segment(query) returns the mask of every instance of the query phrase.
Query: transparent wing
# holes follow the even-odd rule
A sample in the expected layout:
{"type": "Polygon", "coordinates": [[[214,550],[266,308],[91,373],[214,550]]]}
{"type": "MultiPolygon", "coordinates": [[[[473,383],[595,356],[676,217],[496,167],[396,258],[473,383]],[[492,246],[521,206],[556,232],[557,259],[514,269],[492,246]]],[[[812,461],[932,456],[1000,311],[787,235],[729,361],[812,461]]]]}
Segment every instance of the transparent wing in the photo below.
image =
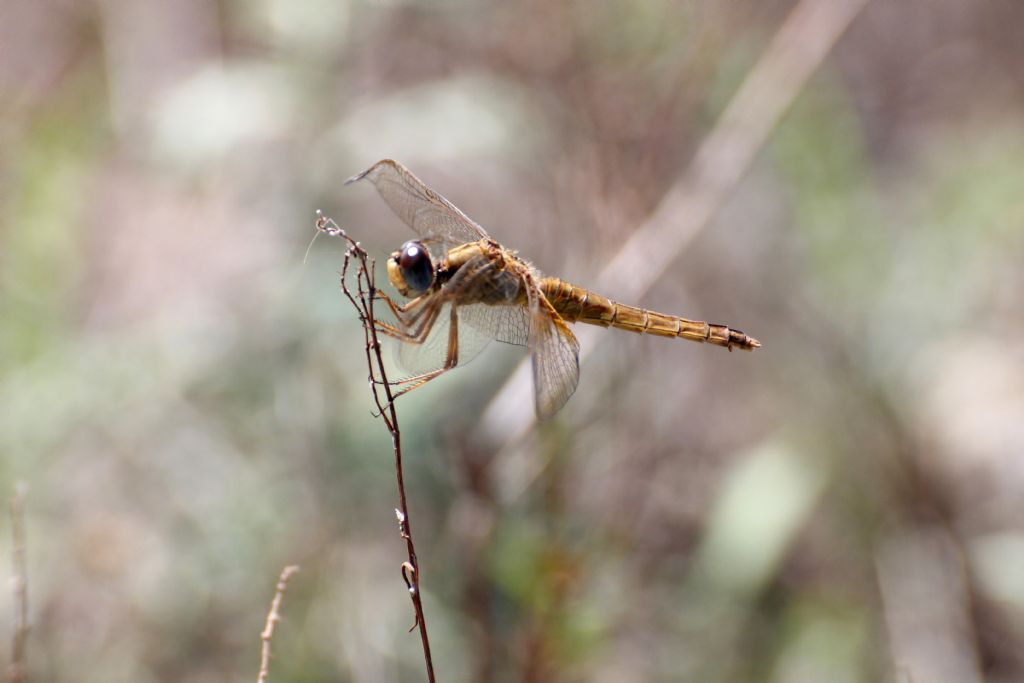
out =
{"type": "Polygon", "coordinates": [[[442,249],[490,237],[483,229],[445,198],[428,187],[400,163],[386,158],[370,168],[346,181],[347,184],[366,179],[373,183],[381,196],[398,217],[429,243],[440,242],[442,249]]]}
{"type": "Polygon", "coordinates": [[[459,308],[460,321],[484,334],[488,337],[506,343],[521,346],[527,346],[529,341],[529,316],[525,304],[509,304],[496,305],[480,304],[465,305],[459,308]]]}
{"type": "Polygon", "coordinates": [[[531,355],[534,382],[536,414],[540,420],[548,419],[562,407],[575,391],[579,378],[579,344],[573,333],[540,291],[532,287],[527,290],[530,306],[529,344],[531,355]]]}
{"type": "MultiPolygon", "coordinates": [[[[397,361],[412,377],[445,367],[451,342],[452,302],[440,303],[440,310],[424,341],[418,344],[407,341],[398,342],[397,361]]],[[[463,366],[477,356],[490,340],[486,334],[476,328],[463,323],[462,316],[462,307],[455,307],[457,332],[455,340],[457,366],[463,366]]]]}

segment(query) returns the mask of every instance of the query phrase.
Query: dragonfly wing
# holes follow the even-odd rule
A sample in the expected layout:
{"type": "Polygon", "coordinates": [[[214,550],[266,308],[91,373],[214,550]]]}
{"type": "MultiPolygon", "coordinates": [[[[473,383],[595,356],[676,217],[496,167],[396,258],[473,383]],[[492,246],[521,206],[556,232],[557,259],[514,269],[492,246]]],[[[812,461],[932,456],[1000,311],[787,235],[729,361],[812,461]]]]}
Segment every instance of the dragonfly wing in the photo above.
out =
{"type": "MultiPolygon", "coordinates": [[[[422,343],[403,341],[397,345],[397,359],[402,368],[413,376],[430,372],[444,367],[447,363],[451,332],[453,303],[448,302],[439,305],[439,311],[428,333],[422,343]]],[[[461,367],[477,356],[490,340],[487,335],[473,327],[462,322],[462,307],[455,308],[457,330],[456,341],[457,347],[456,364],[461,367]]]]}
{"type": "Polygon", "coordinates": [[[363,172],[347,180],[346,184],[365,179],[373,183],[381,196],[397,216],[425,240],[439,242],[444,246],[451,246],[485,239],[489,237],[483,229],[445,198],[428,187],[400,163],[386,158],[363,172]]]}
{"type": "Polygon", "coordinates": [[[574,334],[540,291],[533,286],[528,291],[530,323],[529,328],[529,338],[534,382],[536,414],[541,420],[548,419],[563,406],[575,391],[579,381],[579,344],[574,334]]]}
{"type": "Polygon", "coordinates": [[[472,304],[463,306],[459,308],[460,320],[491,338],[509,344],[521,346],[527,346],[529,342],[529,335],[530,325],[527,307],[523,304],[509,304],[472,304]]]}

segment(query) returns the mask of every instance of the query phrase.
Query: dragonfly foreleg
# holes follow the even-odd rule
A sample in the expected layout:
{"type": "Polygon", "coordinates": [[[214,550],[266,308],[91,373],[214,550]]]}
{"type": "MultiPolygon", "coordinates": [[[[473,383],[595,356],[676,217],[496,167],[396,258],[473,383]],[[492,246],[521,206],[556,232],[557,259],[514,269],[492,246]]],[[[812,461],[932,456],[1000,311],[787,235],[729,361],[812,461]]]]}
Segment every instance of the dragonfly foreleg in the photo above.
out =
{"type": "Polygon", "coordinates": [[[375,293],[375,300],[383,300],[387,305],[391,313],[402,326],[407,328],[412,327],[423,313],[421,309],[422,304],[428,299],[425,295],[416,298],[402,305],[397,304],[392,298],[385,293],[378,290],[375,293]],[[405,315],[412,313],[408,318],[405,315]]]}
{"type": "Polygon", "coordinates": [[[420,344],[425,341],[441,310],[441,305],[434,304],[423,308],[421,312],[422,320],[413,321],[411,325],[416,325],[415,330],[402,329],[385,322],[374,320],[376,329],[386,335],[399,340],[405,343],[420,344]]]}
{"type": "MultiPolygon", "coordinates": [[[[440,368],[419,375],[390,382],[394,386],[407,385],[391,396],[391,403],[401,396],[423,385],[457,366],[458,362],[458,320],[457,307],[452,306],[450,312],[450,320],[447,351],[444,365],[440,368]]],[[[438,309],[433,312],[433,318],[437,319],[438,309]]]]}

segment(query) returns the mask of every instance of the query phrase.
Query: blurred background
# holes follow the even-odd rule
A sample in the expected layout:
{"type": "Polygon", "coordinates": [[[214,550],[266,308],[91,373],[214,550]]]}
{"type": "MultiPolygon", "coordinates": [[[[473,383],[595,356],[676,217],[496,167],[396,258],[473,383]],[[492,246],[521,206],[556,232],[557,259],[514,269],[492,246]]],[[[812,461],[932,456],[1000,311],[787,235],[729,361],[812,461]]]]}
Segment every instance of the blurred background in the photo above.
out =
{"type": "MultiPolygon", "coordinates": [[[[426,676],[400,566],[392,445],[383,424],[371,416],[361,326],[337,287],[343,243],[313,236],[314,210],[323,208],[381,261],[410,235],[368,186],[341,183],[382,157],[394,157],[544,271],[589,287],[669,194],[685,187],[692,159],[797,3],[721,1],[275,0],[0,0],[0,497],[7,505],[18,481],[26,484],[30,680],[175,681],[253,680],[259,664],[259,636],[280,568],[297,563],[274,644],[273,681],[423,681],[426,676]]],[[[510,440],[499,427],[533,406],[491,403],[524,354],[496,344],[471,364],[400,400],[407,482],[438,679],[449,681],[1024,681],[1024,5],[1014,0],[868,2],[827,54],[725,198],[633,304],[739,327],[765,344],[753,355],[610,330],[586,339],[580,390],[552,423],[510,440]]],[[[8,662],[13,606],[9,590],[0,591],[0,661],[8,662]]],[[[0,524],[0,555],[11,555],[10,523],[0,524]]],[[[790,41],[815,41],[824,29],[812,25],[790,41]]]]}

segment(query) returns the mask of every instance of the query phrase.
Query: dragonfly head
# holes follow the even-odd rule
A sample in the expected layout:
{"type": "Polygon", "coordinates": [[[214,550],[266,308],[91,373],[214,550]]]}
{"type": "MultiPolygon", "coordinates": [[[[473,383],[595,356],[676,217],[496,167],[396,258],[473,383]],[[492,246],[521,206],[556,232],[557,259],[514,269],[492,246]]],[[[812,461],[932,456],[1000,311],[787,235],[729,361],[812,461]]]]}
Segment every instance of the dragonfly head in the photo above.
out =
{"type": "Polygon", "coordinates": [[[387,271],[390,282],[403,297],[415,297],[427,291],[434,282],[434,267],[429,252],[422,243],[415,241],[409,241],[402,245],[399,251],[393,252],[387,262],[387,271]]]}

